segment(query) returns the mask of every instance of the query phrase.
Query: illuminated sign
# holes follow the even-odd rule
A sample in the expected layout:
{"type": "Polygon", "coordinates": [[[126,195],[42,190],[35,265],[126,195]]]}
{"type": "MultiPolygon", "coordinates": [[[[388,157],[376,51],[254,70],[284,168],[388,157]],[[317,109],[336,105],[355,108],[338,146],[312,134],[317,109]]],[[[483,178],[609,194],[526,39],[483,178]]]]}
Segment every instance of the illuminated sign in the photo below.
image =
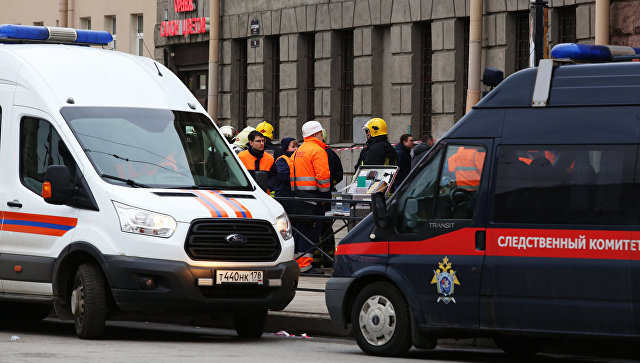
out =
{"type": "Polygon", "coordinates": [[[160,35],[162,37],[170,37],[183,35],[187,36],[191,34],[203,34],[209,32],[209,17],[201,17],[197,18],[192,18],[180,20],[170,20],[161,22],[160,35]]]}
{"type": "Polygon", "coordinates": [[[195,11],[196,9],[195,1],[191,0],[174,0],[174,8],[175,12],[184,12],[195,11]]]}

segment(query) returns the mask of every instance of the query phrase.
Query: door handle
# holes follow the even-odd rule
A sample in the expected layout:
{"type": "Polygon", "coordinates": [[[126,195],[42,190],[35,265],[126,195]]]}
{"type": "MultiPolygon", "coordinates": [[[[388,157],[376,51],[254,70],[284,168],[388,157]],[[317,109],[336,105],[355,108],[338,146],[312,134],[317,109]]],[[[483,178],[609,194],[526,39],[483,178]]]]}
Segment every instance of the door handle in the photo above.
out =
{"type": "Polygon", "coordinates": [[[8,201],[7,204],[10,207],[22,208],[22,204],[17,200],[12,200],[14,201],[8,201]]]}
{"type": "Polygon", "coordinates": [[[475,247],[477,251],[482,251],[486,250],[486,233],[483,229],[482,231],[476,231],[475,236],[475,247]]]}

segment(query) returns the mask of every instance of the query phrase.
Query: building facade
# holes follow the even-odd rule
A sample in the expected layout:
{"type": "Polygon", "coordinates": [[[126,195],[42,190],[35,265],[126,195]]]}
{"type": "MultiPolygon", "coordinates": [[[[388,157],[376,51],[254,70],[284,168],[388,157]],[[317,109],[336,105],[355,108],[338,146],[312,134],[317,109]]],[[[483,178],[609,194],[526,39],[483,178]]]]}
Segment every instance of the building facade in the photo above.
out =
{"type": "MultiPolygon", "coordinates": [[[[428,133],[440,138],[464,113],[468,70],[469,0],[292,0],[288,1],[222,0],[221,4],[220,69],[218,122],[240,128],[267,120],[276,126],[278,136],[300,135],[300,126],[309,119],[318,119],[329,132],[329,142],[351,144],[361,137],[357,123],[379,115],[387,121],[392,142],[408,131],[416,136],[428,133]]],[[[206,105],[208,33],[168,34],[161,22],[177,20],[182,24],[189,19],[209,18],[208,0],[193,1],[194,8],[179,8],[181,1],[158,0],[158,24],[156,28],[156,59],[163,61],[181,77],[206,105]]],[[[503,70],[506,76],[529,66],[529,24],[530,2],[526,0],[484,0],[482,67],[493,67],[503,70]]],[[[547,38],[551,46],[563,42],[593,43],[595,34],[595,1],[567,0],[550,0],[547,16],[549,27],[547,38]]],[[[615,36],[618,23],[632,27],[637,1],[612,1],[612,17],[633,17],[622,24],[612,19],[612,39],[621,44],[628,29],[620,29],[620,37],[615,36]]]]}
{"type": "Polygon", "coordinates": [[[88,0],[68,0],[64,1],[44,0],[23,0],[21,1],[5,1],[0,16],[0,24],[42,25],[47,26],[60,26],[64,24],[61,14],[66,14],[66,22],[68,27],[83,29],[106,30],[114,36],[114,42],[109,46],[123,52],[150,57],[153,57],[155,46],[153,35],[157,18],[156,5],[156,0],[112,0],[108,1],[88,0]],[[60,13],[63,7],[65,13],[60,13]]]}

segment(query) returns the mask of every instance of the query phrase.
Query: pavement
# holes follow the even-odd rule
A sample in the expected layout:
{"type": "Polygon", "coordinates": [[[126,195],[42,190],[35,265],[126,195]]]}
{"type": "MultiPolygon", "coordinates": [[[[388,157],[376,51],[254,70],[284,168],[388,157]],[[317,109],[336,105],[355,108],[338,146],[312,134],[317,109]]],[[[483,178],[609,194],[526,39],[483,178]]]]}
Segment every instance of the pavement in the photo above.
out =
{"type": "Polygon", "coordinates": [[[350,329],[346,329],[333,325],[326,306],[324,293],[326,283],[330,276],[310,275],[301,275],[295,297],[291,303],[282,311],[270,311],[266,329],[267,332],[277,332],[283,330],[291,334],[299,335],[303,333],[312,336],[333,336],[344,337],[350,335],[350,329]]]}

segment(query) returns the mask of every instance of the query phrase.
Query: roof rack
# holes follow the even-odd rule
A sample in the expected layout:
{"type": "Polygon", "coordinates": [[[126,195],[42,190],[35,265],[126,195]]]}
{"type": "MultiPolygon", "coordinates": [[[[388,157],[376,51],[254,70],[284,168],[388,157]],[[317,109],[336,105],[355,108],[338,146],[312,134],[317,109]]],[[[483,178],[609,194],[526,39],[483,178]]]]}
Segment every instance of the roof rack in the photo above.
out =
{"type": "Polygon", "coordinates": [[[631,61],[637,61],[640,57],[640,48],[636,48],[627,46],[601,45],[594,45],[570,43],[564,43],[554,46],[551,52],[552,57],[560,59],[569,59],[574,61],[591,62],[631,61]]]}
{"type": "Polygon", "coordinates": [[[34,26],[4,24],[0,26],[0,43],[19,43],[30,42],[43,43],[41,42],[53,43],[85,45],[106,45],[113,41],[113,37],[109,32],[56,27],[34,26]]]}

